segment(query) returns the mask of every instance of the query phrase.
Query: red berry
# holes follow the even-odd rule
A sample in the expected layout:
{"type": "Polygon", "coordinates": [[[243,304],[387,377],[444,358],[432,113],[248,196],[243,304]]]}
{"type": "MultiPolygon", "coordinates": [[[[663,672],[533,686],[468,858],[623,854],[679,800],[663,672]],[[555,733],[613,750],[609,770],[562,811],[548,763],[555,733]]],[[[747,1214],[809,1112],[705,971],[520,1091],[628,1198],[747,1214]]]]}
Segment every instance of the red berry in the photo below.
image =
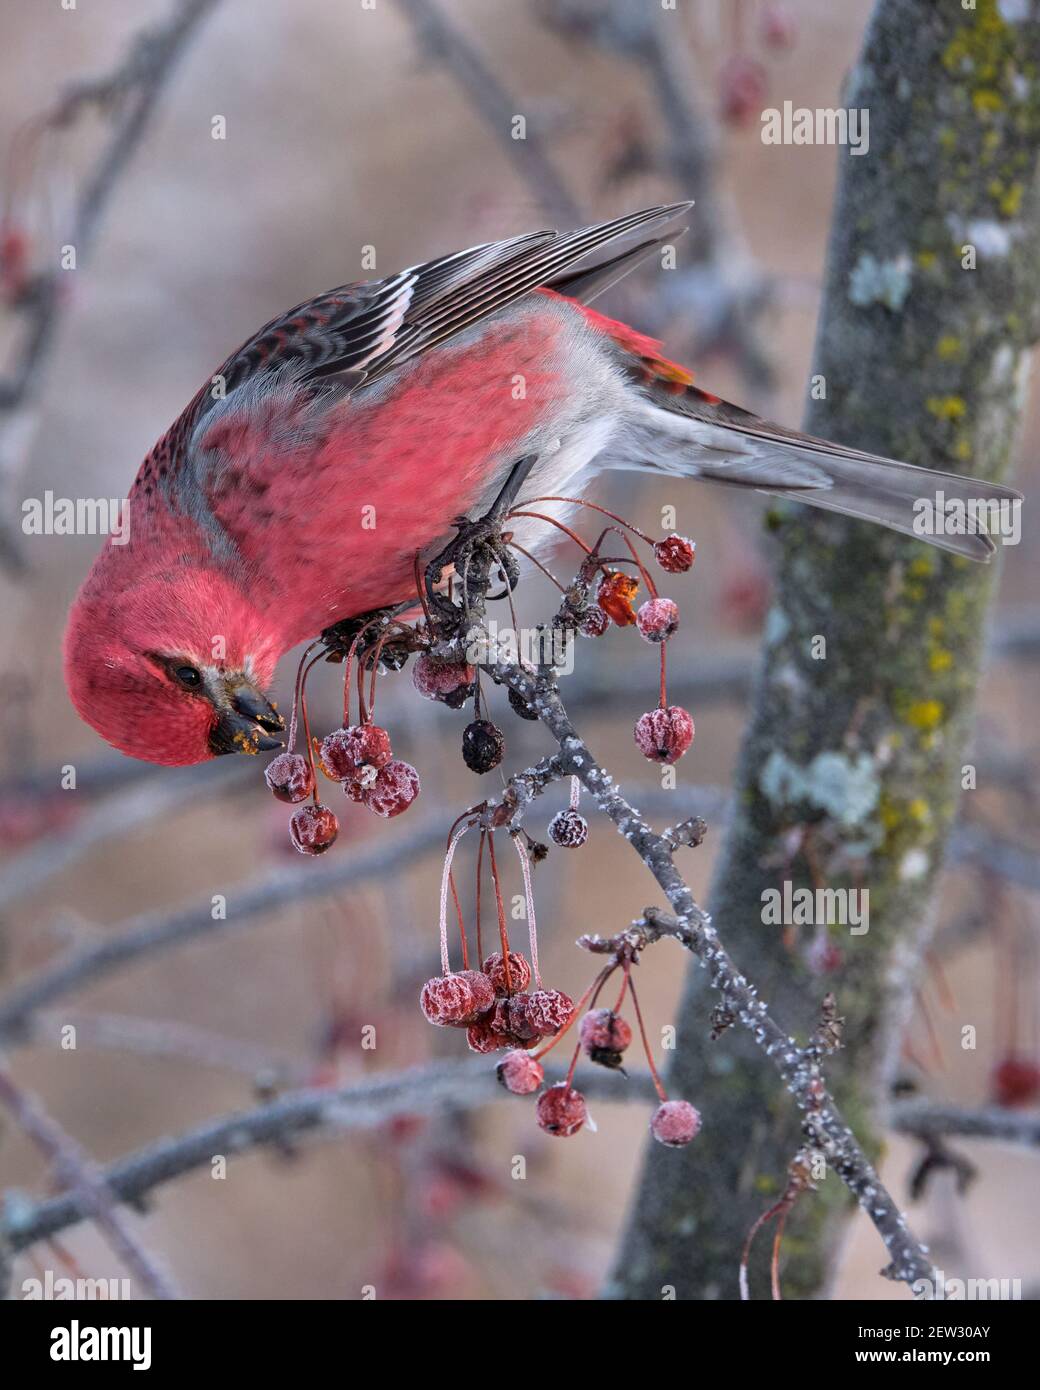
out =
{"type": "Polygon", "coordinates": [[[634,738],[643,755],[652,761],[673,764],[689,749],[694,737],[694,723],[688,712],[680,706],[670,706],[666,708],[657,708],[642,715],[634,727],[634,738]]]}
{"type": "Polygon", "coordinates": [[[372,785],[363,798],[369,809],[382,816],[390,818],[406,811],[420,793],[420,780],[416,769],[408,763],[400,760],[391,760],[379,770],[372,785]]]}
{"type": "Polygon", "coordinates": [[[569,1137],[578,1131],[588,1118],[584,1097],[565,1082],[560,1082],[550,1087],[539,1097],[536,1107],[537,1122],[545,1132],[560,1137],[569,1137]]]}
{"type": "Polygon", "coordinates": [[[418,657],[413,667],[413,683],[417,691],[426,698],[443,702],[454,708],[459,708],[472,692],[475,678],[474,667],[465,664],[440,661],[425,653],[418,657]]]}
{"type": "Polygon", "coordinates": [[[639,583],[635,578],[621,571],[612,571],[601,579],[597,591],[597,604],[617,626],[633,625],[636,621],[636,615],[631,601],[638,591],[639,583]]]}
{"type": "Polygon", "coordinates": [[[282,752],[267,765],[264,775],[268,787],[279,800],[289,803],[297,803],[306,799],[313,789],[314,781],[309,761],[302,753],[282,752]]]}
{"type": "Polygon", "coordinates": [[[372,777],[358,776],[366,769],[381,769],[390,761],[392,754],[390,739],[386,730],[370,723],[342,728],[327,735],[321,745],[320,756],[323,769],[330,778],[337,781],[359,780],[364,784],[372,781],[372,777]]]}
{"type": "Polygon", "coordinates": [[[579,847],[584,844],[588,836],[588,822],[575,808],[568,808],[557,813],[549,824],[548,831],[550,838],[560,847],[579,847]]]}
{"type": "Polygon", "coordinates": [[[743,125],[760,113],[766,90],[766,75],[762,64],[751,58],[737,54],[728,60],[721,71],[720,80],[720,109],[723,119],[732,125],[743,125]]]}
{"type": "Polygon", "coordinates": [[[509,982],[510,988],[508,992],[502,955],[499,951],[490,955],[483,961],[482,970],[492,981],[496,994],[504,997],[509,991],[515,994],[526,990],[531,978],[531,968],[525,957],[521,953],[509,951],[509,982]]]}
{"type": "Polygon", "coordinates": [[[556,1034],[570,1019],[574,1010],[573,1002],[564,992],[553,990],[538,990],[527,996],[526,1020],[530,1027],[540,1036],[548,1036],[556,1034]]]}
{"type": "Polygon", "coordinates": [[[330,808],[320,804],[310,804],[297,809],[290,819],[290,839],[295,848],[301,853],[308,855],[317,855],[326,851],[334,842],[338,833],[338,820],[330,808]]]}
{"type": "Polygon", "coordinates": [[[655,557],[661,568],[670,573],[686,572],[693,566],[695,555],[695,544],[685,537],[672,533],[657,541],[654,546],[655,557]]]}
{"type": "Polygon", "coordinates": [[[650,1130],[654,1138],[664,1145],[671,1147],[680,1147],[689,1143],[698,1133],[701,1122],[699,1112],[686,1100],[670,1100],[662,1103],[655,1112],[650,1122],[650,1130]]]}
{"type": "Polygon", "coordinates": [[[528,1053],[522,1050],[515,1049],[507,1052],[496,1068],[497,1079],[506,1089],[515,1094],[529,1094],[537,1090],[544,1079],[544,1071],[540,1062],[528,1053]]]}
{"type": "Polygon", "coordinates": [[[605,611],[597,605],[586,608],[580,621],[578,630],[585,636],[591,638],[602,636],[607,630],[609,626],[609,619],[605,611]]]}
{"type": "Polygon", "coordinates": [[[1031,1103],[1040,1092],[1040,1068],[1035,1060],[1021,1057],[1009,1056],[999,1063],[993,1074],[994,1097],[999,1105],[1009,1107],[1031,1103]]]}
{"type": "Polygon", "coordinates": [[[668,641],[679,626],[679,611],[677,605],[670,599],[659,597],[646,601],[637,611],[637,623],[640,634],[649,642],[660,643],[668,641]]]}
{"type": "Polygon", "coordinates": [[[430,979],[423,985],[420,995],[420,1006],[428,1021],[439,1026],[452,1026],[469,1025],[492,1008],[495,1001],[494,989],[487,976],[475,971],[461,971],[430,979]]]}
{"type": "Polygon", "coordinates": [[[631,1026],[625,1020],[606,1007],[587,1012],[581,1021],[579,1034],[581,1043],[587,1053],[594,1056],[597,1051],[603,1051],[620,1054],[630,1045],[632,1038],[631,1026]]]}

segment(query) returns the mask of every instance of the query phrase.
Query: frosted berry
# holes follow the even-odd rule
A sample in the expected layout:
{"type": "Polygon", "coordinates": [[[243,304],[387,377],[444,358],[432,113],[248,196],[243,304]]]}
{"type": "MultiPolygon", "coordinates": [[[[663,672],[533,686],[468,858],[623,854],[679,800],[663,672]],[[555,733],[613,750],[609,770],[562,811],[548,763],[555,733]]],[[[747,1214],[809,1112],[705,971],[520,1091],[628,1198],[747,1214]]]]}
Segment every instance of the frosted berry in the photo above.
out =
{"type": "Polygon", "coordinates": [[[586,842],[588,835],[588,822],[575,808],[567,808],[557,813],[550,822],[547,833],[556,845],[563,847],[579,847],[586,842]]]}
{"type": "Polygon", "coordinates": [[[637,625],[640,633],[647,642],[660,643],[667,642],[679,627],[679,611],[677,605],[670,599],[659,597],[647,601],[641,605],[637,613],[637,625]]]}
{"type": "Polygon", "coordinates": [[[342,728],[327,735],[321,744],[320,758],[323,769],[331,779],[342,782],[358,778],[359,772],[366,768],[378,770],[390,762],[392,755],[390,739],[386,730],[372,724],[365,724],[342,728]]]}
{"type": "Polygon", "coordinates": [[[632,626],[636,621],[636,616],[632,601],[639,588],[638,580],[621,571],[612,571],[601,579],[596,596],[598,605],[617,626],[632,626]]]}
{"type": "Polygon", "coordinates": [[[532,1029],[541,1036],[552,1036],[561,1030],[570,1019],[574,1010],[573,1001],[563,992],[555,990],[538,990],[527,996],[526,1010],[527,1020],[532,1029]]]}
{"type": "Polygon", "coordinates": [[[587,1120],[587,1111],[584,1097],[564,1081],[550,1087],[539,1097],[536,1107],[537,1122],[544,1131],[558,1137],[568,1137],[576,1133],[587,1120]]]}
{"type": "Polygon", "coordinates": [[[428,1021],[439,1026],[459,1026],[472,1024],[493,1007],[495,1000],[494,989],[487,976],[475,971],[462,971],[431,978],[423,985],[420,995],[420,1006],[428,1021]]]}
{"type": "Polygon", "coordinates": [[[544,1071],[540,1062],[524,1050],[515,1049],[508,1052],[497,1065],[496,1072],[499,1082],[510,1092],[520,1095],[529,1094],[537,1090],[544,1079],[544,1071]]]}
{"type": "Polygon", "coordinates": [[[474,668],[464,663],[439,661],[425,653],[418,657],[413,667],[413,683],[417,691],[426,698],[439,701],[457,709],[461,707],[473,691],[475,676],[474,668]]]}
{"type": "Polygon", "coordinates": [[[654,546],[654,555],[661,568],[670,573],[679,573],[688,571],[693,566],[695,555],[695,544],[685,537],[672,533],[657,541],[654,546]]]}
{"type": "Polygon", "coordinates": [[[699,1113],[690,1103],[684,1100],[670,1100],[662,1103],[655,1112],[650,1121],[650,1130],[654,1138],[667,1147],[680,1147],[686,1145],[695,1137],[699,1130],[701,1121],[699,1113]]]}
{"type": "Polygon", "coordinates": [[[338,820],[330,808],[319,804],[309,804],[296,810],[290,819],[290,839],[295,848],[301,853],[314,856],[323,853],[334,843],[338,833],[338,820]]]}
{"type": "Polygon", "coordinates": [[[371,787],[367,789],[362,799],[369,808],[377,814],[387,818],[395,817],[407,809],[420,793],[420,780],[416,769],[410,764],[401,760],[392,760],[379,770],[371,787]]]}
{"type": "Polygon", "coordinates": [[[609,619],[605,611],[597,605],[587,607],[581,618],[578,629],[582,635],[591,638],[602,636],[607,630],[609,626],[609,619]]]}
{"type": "Polygon", "coordinates": [[[582,1019],[579,1033],[581,1044],[591,1060],[601,1065],[614,1069],[621,1067],[623,1053],[632,1041],[632,1031],[628,1023],[609,1009],[602,1008],[589,1011],[582,1019]]]}
{"type": "Polygon", "coordinates": [[[500,730],[488,720],[475,720],[464,729],[462,745],[463,758],[467,766],[474,772],[483,774],[492,770],[501,763],[504,749],[504,739],[500,730]]]}
{"type": "Polygon", "coordinates": [[[267,765],[264,775],[267,786],[279,800],[289,803],[297,803],[306,799],[313,789],[314,779],[308,759],[302,753],[282,752],[267,765]]]}
{"type": "Polygon", "coordinates": [[[634,727],[634,738],[643,755],[652,761],[673,764],[687,752],[694,738],[694,723],[688,712],[680,706],[670,706],[666,708],[657,708],[642,715],[634,727]]]}
{"type": "MultiPolygon", "coordinates": [[[[526,990],[531,978],[531,966],[521,953],[509,951],[509,981],[512,993],[516,994],[526,990]]],[[[488,956],[483,963],[482,970],[491,980],[496,994],[504,997],[507,993],[507,988],[503,958],[499,951],[488,956]]]]}

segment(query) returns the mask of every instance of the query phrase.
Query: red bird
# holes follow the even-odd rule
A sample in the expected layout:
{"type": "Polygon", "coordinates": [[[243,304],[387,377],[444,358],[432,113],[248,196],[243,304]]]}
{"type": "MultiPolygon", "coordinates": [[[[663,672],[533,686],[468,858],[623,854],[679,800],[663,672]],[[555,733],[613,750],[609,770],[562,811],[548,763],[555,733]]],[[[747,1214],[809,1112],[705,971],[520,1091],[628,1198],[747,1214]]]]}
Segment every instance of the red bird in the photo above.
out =
{"type": "MultiPolygon", "coordinates": [[[[1015,499],[1010,489],[871,456],[770,424],[695,387],[688,372],[663,358],[658,343],[584,305],[682,230],[689,203],[647,210],[566,234],[543,231],[445,256],[378,281],[339,287],[273,320],[229,358],[145,459],[129,495],[127,544],[105,544],[72,607],[65,640],[65,677],[75,708],[106,740],[128,754],[164,765],[192,764],[223,752],[272,748],[283,722],[264,695],[280,655],[334,622],[414,597],[413,557],[448,538],[453,517],[489,506],[518,458],[538,455],[519,499],[579,489],[589,472],[608,467],[637,468],[746,486],[913,533],[913,501],[942,490],[948,501],[1015,499]]],[[[994,548],[985,534],[929,536],[937,545],[984,560],[994,548]]],[[[521,544],[538,544],[516,523],[521,544]]]]}

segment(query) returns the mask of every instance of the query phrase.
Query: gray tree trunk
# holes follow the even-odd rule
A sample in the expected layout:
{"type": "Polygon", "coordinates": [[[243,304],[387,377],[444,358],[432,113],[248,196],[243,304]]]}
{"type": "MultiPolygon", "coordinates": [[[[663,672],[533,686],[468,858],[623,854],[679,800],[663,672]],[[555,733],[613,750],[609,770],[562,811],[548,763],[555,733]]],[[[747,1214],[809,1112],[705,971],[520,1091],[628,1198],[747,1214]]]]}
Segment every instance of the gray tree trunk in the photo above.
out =
{"type": "MultiPolygon", "coordinates": [[[[790,1032],[803,1038],[814,1026],[822,993],[834,987],[847,1022],[847,1048],[828,1068],[840,1104],[865,1145],[876,1149],[876,1112],[892,1077],[936,880],[970,750],[971,721],[993,571],[869,526],[789,507],[770,518],[780,545],[778,586],[737,779],[735,817],[714,887],[713,906],[720,935],[790,1032]],[[782,928],[763,925],[761,894],[787,877],[796,885],[869,888],[869,933],[834,933],[844,964],[823,978],[806,965],[807,928],[785,943],[782,928]],[[794,832],[802,837],[789,868],[783,866],[794,832]],[[813,657],[814,638],[826,638],[826,658],[813,657]]],[[[1036,230],[1040,127],[1040,20],[1035,3],[879,0],[846,94],[847,106],[869,110],[869,153],[843,152],[816,356],[827,394],[806,413],[809,431],[914,463],[999,479],[1008,467],[1029,346],[1035,341],[1040,299],[1036,230]],[[964,268],[967,245],[976,246],[976,269],[964,268]]],[[[680,1299],[735,1298],[741,1247],[752,1221],[781,1191],[800,1138],[795,1116],[771,1069],[734,1028],[715,1044],[707,1040],[710,999],[693,970],[681,1006],[668,1088],[702,1109],[703,1131],[688,1149],[673,1152],[650,1143],[606,1297],[659,1298],[669,1285],[680,1299]]],[[[823,1288],[834,1243],[851,1211],[847,1195],[833,1176],[797,1207],[784,1241],[784,1296],[812,1296],[823,1288]]],[[[751,1269],[752,1296],[768,1297],[767,1236],[751,1269]]]]}

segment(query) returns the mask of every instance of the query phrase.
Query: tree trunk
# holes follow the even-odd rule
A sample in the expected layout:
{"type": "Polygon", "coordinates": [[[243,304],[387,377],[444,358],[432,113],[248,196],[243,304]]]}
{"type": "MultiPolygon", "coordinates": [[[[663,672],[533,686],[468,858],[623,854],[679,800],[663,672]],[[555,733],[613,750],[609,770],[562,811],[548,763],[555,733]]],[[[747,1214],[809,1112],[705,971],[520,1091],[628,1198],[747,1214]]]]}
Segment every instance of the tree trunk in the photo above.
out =
{"type": "MultiPolygon", "coordinates": [[[[822,995],[833,988],[846,1019],[846,1050],[827,1067],[840,1104],[867,1148],[877,1148],[876,1111],[893,1077],[932,898],[966,765],[983,630],[995,574],[988,569],[874,527],[789,506],[769,517],[780,544],[778,585],[737,778],[736,813],[712,895],[720,937],[786,1026],[802,1038],[814,1028],[822,995]],[[795,886],[869,889],[869,930],[861,936],[833,927],[828,940],[843,958],[830,975],[810,968],[806,950],[815,929],[764,925],[762,894],[787,878],[795,886]]],[[[1036,3],[879,0],[845,99],[849,107],[869,111],[869,153],[843,151],[814,370],[827,392],[806,413],[810,432],[919,464],[999,479],[1008,466],[1028,355],[1038,321],[1037,174],[1040,157],[1040,23],[1036,3]]],[[[701,1108],[704,1128],[690,1148],[676,1152],[651,1144],[606,1297],[736,1298],[740,1250],[751,1223],[779,1194],[800,1139],[796,1118],[772,1071],[735,1029],[709,1043],[706,990],[692,970],[680,1009],[668,1089],[701,1108]]],[[[818,1295],[851,1204],[836,1177],[796,1206],[785,1237],[782,1282],[787,1297],[818,1295]]],[[[768,1297],[766,1236],[751,1267],[751,1296],[768,1297]]]]}

